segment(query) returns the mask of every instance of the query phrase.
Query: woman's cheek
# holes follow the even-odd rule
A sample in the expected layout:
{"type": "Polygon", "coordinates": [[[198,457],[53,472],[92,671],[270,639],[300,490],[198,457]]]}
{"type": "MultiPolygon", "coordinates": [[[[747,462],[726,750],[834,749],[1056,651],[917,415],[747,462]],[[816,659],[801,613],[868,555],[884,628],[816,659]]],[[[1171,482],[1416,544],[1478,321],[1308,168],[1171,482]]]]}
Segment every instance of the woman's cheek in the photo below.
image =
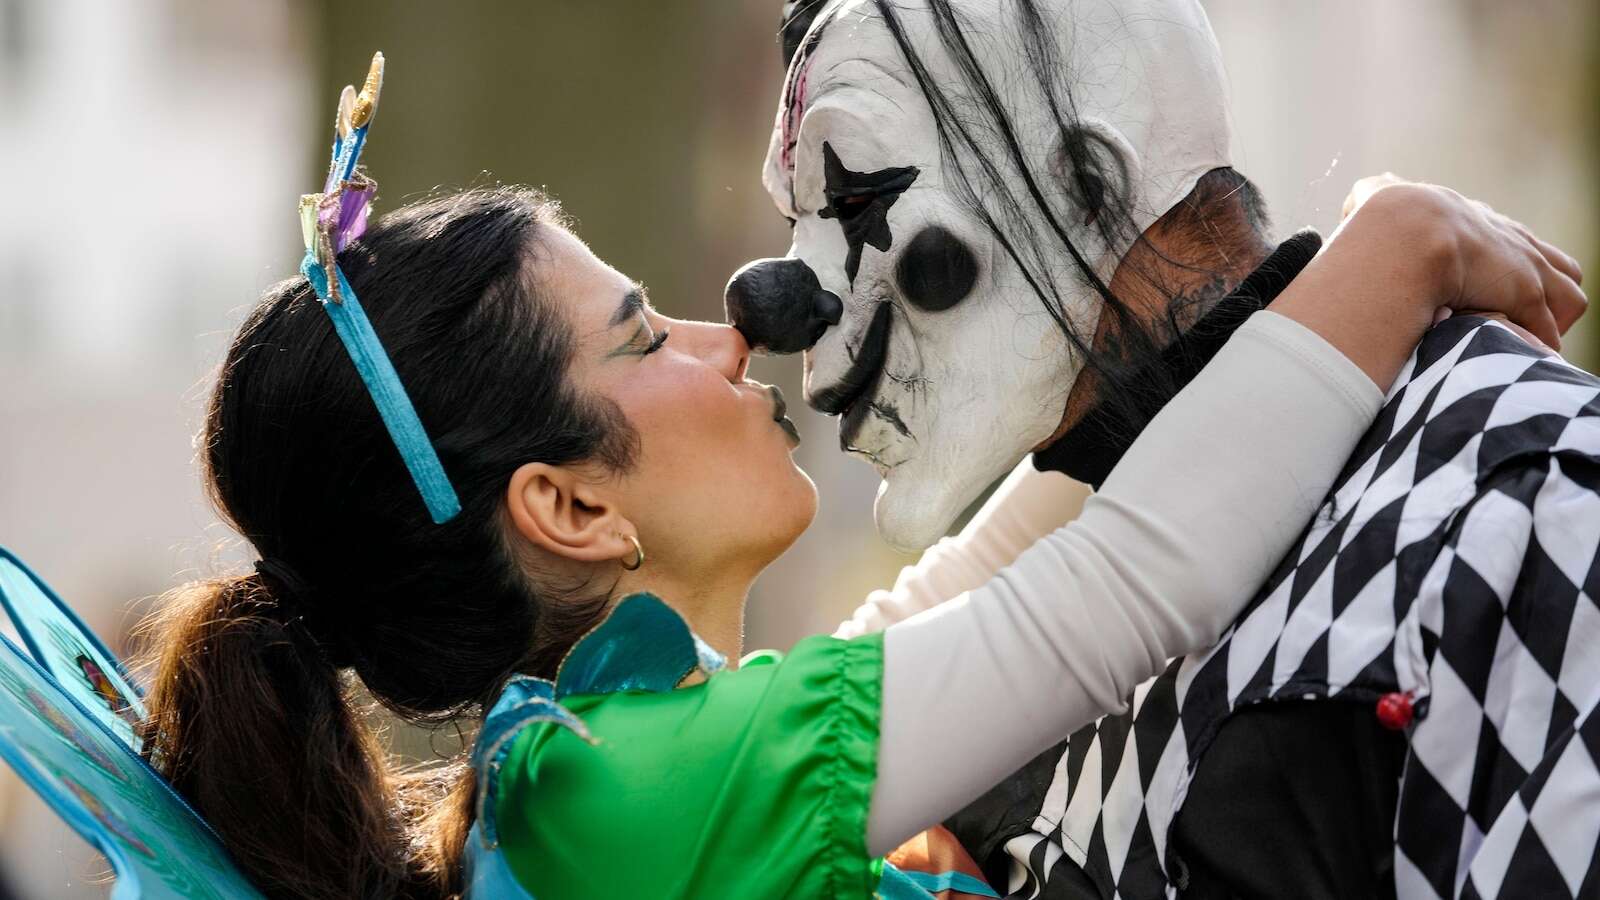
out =
{"type": "Polygon", "coordinates": [[[682,409],[685,405],[682,389],[669,378],[659,373],[654,377],[641,372],[641,377],[632,378],[617,398],[617,403],[630,425],[643,436],[664,427],[669,429],[674,419],[682,415],[682,409]]]}
{"type": "Polygon", "coordinates": [[[679,370],[658,381],[638,399],[640,407],[635,427],[643,434],[647,431],[656,436],[658,445],[674,454],[691,454],[705,458],[716,458],[713,448],[719,443],[735,440],[747,431],[738,427],[738,403],[725,379],[720,385],[713,384],[700,373],[679,370]]]}

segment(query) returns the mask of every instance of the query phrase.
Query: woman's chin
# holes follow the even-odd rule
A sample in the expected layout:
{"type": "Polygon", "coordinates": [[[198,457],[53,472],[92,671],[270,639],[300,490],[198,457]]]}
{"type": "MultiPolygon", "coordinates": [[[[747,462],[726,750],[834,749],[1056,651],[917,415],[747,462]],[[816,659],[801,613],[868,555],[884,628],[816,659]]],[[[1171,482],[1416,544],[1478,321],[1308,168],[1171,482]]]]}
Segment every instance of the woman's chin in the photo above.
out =
{"type": "Polygon", "coordinates": [[[797,485],[799,496],[796,503],[797,511],[803,511],[803,515],[798,516],[800,524],[796,532],[796,537],[808,528],[814,519],[818,510],[819,496],[817,488],[813,480],[797,461],[791,460],[791,464],[797,485]]]}
{"type": "Polygon", "coordinates": [[[818,510],[818,491],[810,476],[795,462],[791,461],[791,476],[785,488],[778,514],[772,523],[774,531],[782,533],[781,537],[784,551],[806,531],[814,520],[818,510]]]}
{"type": "Polygon", "coordinates": [[[769,557],[768,562],[783,554],[810,526],[818,512],[819,498],[817,487],[809,475],[786,450],[780,458],[768,457],[772,461],[757,483],[748,485],[739,514],[740,521],[748,523],[740,530],[759,546],[761,555],[769,557]]]}

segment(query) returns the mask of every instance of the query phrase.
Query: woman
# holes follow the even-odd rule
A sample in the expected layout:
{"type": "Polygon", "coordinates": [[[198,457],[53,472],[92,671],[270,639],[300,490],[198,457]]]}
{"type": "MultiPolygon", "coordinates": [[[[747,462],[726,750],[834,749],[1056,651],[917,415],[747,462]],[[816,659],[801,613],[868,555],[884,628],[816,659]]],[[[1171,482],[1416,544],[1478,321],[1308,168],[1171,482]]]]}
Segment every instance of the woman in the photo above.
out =
{"type": "Polygon", "coordinates": [[[795,439],[777,392],[744,379],[749,350],[731,327],[664,318],[631,281],[593,256],[540,194],[516,188],[474,190],[403,207],[335,255],[346,282],[315,266],[270,290],[240,328],[213,394],[201,444],[207,484],[221,512],[264,557],[254,574],[189,585],[161,613],[148,733],[151,758],[215,828],[243,868],[272,896],[455,896],[467,857],[475,897],[863,897],[908,887],[875,859],[954,810],[1072,729],[1111,709],[1169,658],[1211,643],[1312,512],[1418,338],[1440,310],[1467,305],[1506,312],[1551,342],[1583,305],[1571,260],[1502,219],[1441,188],[1401,185],[1377,193],[1266,313],[1255,317],[1151,425],[1077,522],[1051,533],[981,589],[879,633],[803,640],[786,658],[760,654],[735,667],[749,585],[810,524],[815,488],[789,456],[795,439]],[[360,297],[459,503],[459,512],[431,518],[359,372],[318,301],[332,282],[360,297]],[[463,761],[423,772],[395,773],[345,695],[347,671],[391,711],[431,724],[493,707],[469,771],[463,761]],[[1181,436],[1191,449],[1181,460],[1162,451],[1181,436]]]}

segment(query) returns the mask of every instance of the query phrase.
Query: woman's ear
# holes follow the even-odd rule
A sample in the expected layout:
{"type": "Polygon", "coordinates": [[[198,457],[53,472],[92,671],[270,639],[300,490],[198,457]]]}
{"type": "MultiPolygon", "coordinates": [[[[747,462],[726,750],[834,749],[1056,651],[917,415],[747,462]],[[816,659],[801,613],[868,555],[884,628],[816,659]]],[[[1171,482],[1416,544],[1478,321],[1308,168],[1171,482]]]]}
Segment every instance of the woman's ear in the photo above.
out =
{"type": "Polygon", "coordinates": [[[595,562],[631,557],[634,546],[627,536],[636,533],[633,524],[622,516],[604,486],[587,479],[574,468],[537,463],[526,463],[513,472],[507,487],[506,502],[512,523],[522,537],[531,543],[561,557],[582,562],[595,562]]]}

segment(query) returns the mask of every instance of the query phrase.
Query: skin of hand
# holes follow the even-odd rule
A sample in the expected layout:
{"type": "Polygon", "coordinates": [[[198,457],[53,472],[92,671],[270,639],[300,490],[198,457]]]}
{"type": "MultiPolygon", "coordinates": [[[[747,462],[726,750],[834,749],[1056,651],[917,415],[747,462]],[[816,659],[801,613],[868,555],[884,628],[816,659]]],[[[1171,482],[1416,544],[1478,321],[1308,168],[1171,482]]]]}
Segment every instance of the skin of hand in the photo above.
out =
{"type": "MultiPolygon", "coordinates": [[[[1347,219],[1378,189],[1392,185],[1413,183],[1391,172],[1365,177],[1355,182],[1342,207],[1341,220],[1347,219]]],[[[1577,284],[1582,284],[1582,269],[1574,258],[1538,238],[1518,223],[1510,222],[1512,226],[1520,230],[1524,237],[1542,246],[1542,252],[1553,261],[1560,261],[1560,268],[1577,284]]],[[[1512,321],[1504,313],[1478,309],[1461,309],[1463,313],[1483,316],[1499,320],[1529,343],[1552,354],[1558,353],[1558,347],[1552,347],[1526,328],[1512,321]]],[[[1436,313],[1435,323],[1449,317],[1455,310],[1442,306],[1436,313]]],[[[1558,320],[1557,324],[1563,336],[1578,316],[1574,315],[1564,323],[1558,320]]],[[[1499,215],[1485,204],[1479,203],[1485,215],[1499,215]]]]}
{"type": "Polygon", "coordinates": [[[1322,252],[1268,308],[1305,324],[1343,352],[1383,389],[1389,388],[1415,343],[1442,316],[1440,311],[1500,313],[1551,347],[1560,347],[1560,337],[1588,307],[1579,283],[1583,273],[1571,256],[1531,234],[1525,226],[1447,188],[1381,176],[1359,182],[1346,206],[1349,212],[1322,252]]]}

